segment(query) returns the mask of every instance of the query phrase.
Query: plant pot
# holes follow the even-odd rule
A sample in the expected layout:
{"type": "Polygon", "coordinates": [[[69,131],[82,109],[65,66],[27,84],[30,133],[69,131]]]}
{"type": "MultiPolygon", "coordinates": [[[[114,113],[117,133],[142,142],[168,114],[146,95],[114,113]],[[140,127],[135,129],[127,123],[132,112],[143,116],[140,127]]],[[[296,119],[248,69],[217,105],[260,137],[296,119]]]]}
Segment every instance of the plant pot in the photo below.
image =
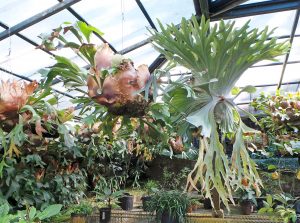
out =
{"type": "Polygon", "coordinates": [[[126,195],[118,199],[120,203],[120,208],[121,206],[122,210],[124,210],[128,211],[133,209],[133,196],[131,195],[126,195]]]}
{"type": "Polygon", "coordinates": [[[211,202],[209,198],[205,198],[203,202],[204,208],[205,209],[212,209],[212,207],[211,202]]]}
{"type": "Polygon", "coordinates": [[[179,223],[179,219],[176,217],[170,215],[169,212],[165,211],[164,211],[161,216],[161,223],[179,223]]]}
{"type": "Polygon", "coordinates": [[[144,196],[141,198],[142,202],[142,206],[144,211],[148,211],[147,204],[151,199],[151,196],[144,196]]]}
{"type": "Polygon", "coordinates": [[[85,223],[89,222],[87,220],[87,215],[85,214],[73,214],[72,212],[71,217],[71,223],[85,223]]]}
{"type": "Polygon", "coordinates": [[[108,208],[101,208],[99,209],[100,215],[100,223],[109,223],[111,218],[111,208],[107,207],[108,208]]]}
{"type": "Polygon", "coordinates": [[[192,211],[196,211],[198,209],[198,205],[196,204],[194,204],[190,207],[192,207],[192,211]]]}
{"type": "Polygon", "coordinates": [[[292,192],[291,191],[291,184],[289,183],[283,183],[282,182],[281,187],[283,191],[283,192],[288,193],[292,192]]]}
{"type": "Polygon", "coordinates": [[[193,209],[192,205],[191,205],[187,207],[187,213],[192,213],[193,209]]]}
{"type": "Polygon", "coordinates": [[[249,215],[251,214],[253,209],[253,205],[251,201],[242,201],[240,204],[241,209],[241,213],[244,215],[249,215]]]}

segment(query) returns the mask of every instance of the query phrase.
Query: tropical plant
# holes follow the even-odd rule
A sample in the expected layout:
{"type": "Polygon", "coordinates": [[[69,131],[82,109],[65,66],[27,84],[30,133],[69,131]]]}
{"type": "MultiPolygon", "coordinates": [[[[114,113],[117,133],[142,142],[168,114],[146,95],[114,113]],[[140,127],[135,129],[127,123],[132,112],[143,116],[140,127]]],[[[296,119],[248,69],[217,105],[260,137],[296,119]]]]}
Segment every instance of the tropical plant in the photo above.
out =
{"type": "Polygon", "coordinates": [[[254,191],[250,188],[243,188],[245,189],[241,189],[238,191],[239,197],[239,203],[247,202],[251,202],[253,204],[257,206],[257,202],[255,196],[255,191],[254,191]]]}
{"type": "Polygon", "coordinates": [[[300,92],[293,93],[289,93],[285,95],[281,92],[277,91],[275,95],[266,94],[262,92],[259,97],[255,98],[251,104],[251,106],[262,113],[258,123],[263,131],[268,135],[269,141],[269,146],[274,147],[283,155],[288,154],[292,155],[300,152],[299,136],[300,118],[300,92]]]}
{"type": "Polygon", "coordinates": [[[163,190],[158,192],[152,196],[150,201],[148,201],[147,206],[147,210],[151,212],[156,212],[157,217],[159,218],[163,215],[162,214],[167,212],[173,219],[177,219],[179,222],[183,222],[185,218],[187,211],[188,208],[190,204],[190,200],[189,196],[185,193],[173,190],[171,191],[163,191],[163,190]]]}
{"type": "Polygon", "coordinates": [[[116,202],[118,198],[122,197],[124,195],[124,191],[123,190],[115,191],[114,192],[109,188],[105,187],[102,192],[99,192],[95,191],[96,193],[96,199],[103,202],[107,205],[107,207],[111,208],[112,206],[112,202],[116,202]]]}
{"type": "Polygon", "coordinates": [[[91,214],[93,210],[93,206],[89,203],[87,202],[83,202],[81,203],[80,203],[71,207],[71,214],[82,215],[89,215],[91,214]]]}
{"type": "Polygon", "coordinates": [[[148,180],[145,185],[144,187],[146,190],[148,196],[149,196],[154,193],[158,191],[158,188],[159,186],[157,182],[153,180],[148,180]]]}
{"type": "Polygon", "coordinates": [[[271,215],[273,219],[283,218],[281,219],[283,219],[285,223],[294,222],[292,223],[296,222],[297,218],[296,212],[293,208],[293,203],[291,203],[292,199],[288,196],[284,194],[276,194],[272,196],[270,194],[266,196],[266,201],[262,201],[264,202],[264,207],[259,210],[258,213],[261,214],[266,214],[271,215]]]}
{"type": "Polygon", "coordinates": [[[211,198],[211,189],[215,188],[224,204],[228,207],[228,198],[232,199],[232,188],[241,187],[241,182],[244,177],[258,190],[261,181],[255,168],[255,163],[250,159],[247,149],[244,144],[243,133],[256,131],[249,128],[242,122],[239,111],[246,113],[253,121],[255,118],[237,106],[233,100],[243,92],[254,92],[256,88],[249,86],[244,87],[234,98],[230,97],[231,90],[244,72],[252,65],[262,60],[274,60],[275,57],[287,53],[290,45],[286,42],[278,44],[275,38],[270,38],[273,32],[266,28],[261,31],[257,29],[249,30],[249,22],[240,28],[234,28],[234,22],[226,23],[222,20],[211,28],[209,20],[202,17],[200,24],[194,15],[190,20],[182,19],[180,28],[172,24],[165,27],[159,22],[161,32],[150,30],[154,47],[168,59],[185,67],[191,71],[191,75],[183,76],[169,85],[165,91],[165,102],[169,103],[170,111],[174,122],[178,127],[178,132],[186,132],[192,126],[201,127],[200,147],[198,161],[187,179],[191,187],[197,189],[196,184],[199,179],[202,186],[206,193],[206,197],[211,198]],[[229,162],[220,140],[220,136],[231,132],[234,140],[231,162],[229,162]]]}
{"type": "Polygon", "coordinates": [[[15,223],[38,223],[48,219],[60,213],[60,211],[62,207],[62,205],[58,204],[51,205],[47,207],[42,211],[36,210],[36,208],[32,206],[32,207],[28,206],[26,210],[21,211],[17,211],[19,212],[13,214],[9,214],[9,206],[7,202],[1,205],[0,206],[0,223],[14,222],[15,223]]]}

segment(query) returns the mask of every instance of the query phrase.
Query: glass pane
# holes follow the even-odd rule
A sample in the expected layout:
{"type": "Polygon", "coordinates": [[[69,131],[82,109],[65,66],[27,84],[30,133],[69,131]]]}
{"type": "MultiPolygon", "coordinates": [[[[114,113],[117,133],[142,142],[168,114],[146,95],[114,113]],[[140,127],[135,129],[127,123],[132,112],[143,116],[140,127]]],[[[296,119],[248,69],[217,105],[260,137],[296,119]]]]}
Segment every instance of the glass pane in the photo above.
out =
{"type": "Polygon", "coordinates": [[[291,50],[290,52],[289,61],[300,61],[300,37],[295,37],[293,41],[291,50]]]}
{"type": "Polygon", "coordinates": [[[130,52],[127,54],[125,54],[125,57],[132,59],[136,67],[142,64],[146,64],[146,65],[150,66],[153,61],[158,57],[159,53],[149,44],[130,52]]]}
{"type": "Polygon", "coordinates": [[[300,63],[296,63],[298,64],[288,64],[286,67],[286,68],[283,79],[283,83],[291,82],[300,81],[300,73],[299,75],[300,67],[300,63]]]}
{"type": "Polygon", "coordinates": [[[102,1],[86,0],[78,3],[73,6],[74,11],[75,10],[82,16],[92,25],[100,29],[104,34],[104,38],[110,43],[118,50],[125,48],[134,44],[147,38],[146,33],[147,33],[146,26],[150,26],[139,8],[135,0],[115,1],[102,1]]]}
{"type": "Polygon", "coordinates": [[[288,11],[272,13],[268,14],[259,15],[246,17],[234,19],[236,25],[240,27],[244,25],[248,20],[251,20],[250,25],[249,23],[250,28],[259,28],[260,30],[265,28],[265,26],[269,26],[269,30],[276,28],[272,36],[275,36],[290,35],[293,23],[294,22],[292,22],[295,16],[295,10],[291,10],[293,11],[288,11]]]}
{"type": "Polygon", "coordinates": [[[190,18],[192,14],[195,14],[195,11],[193,3],[191,0],[166,0],[162,1],[156,0],[142,0],[142,2],[145,8],[155,24],[158,28],[158,24],[156,19],[159,19],[163,24],[167,24],[172,23],[176,24],[180,23],[182,17],[190,18]]]}
{"type": "Polygon", "coordinates": [[[16,36],[12,36],[12,37],[5,39],[0,42],[0,66],[8,70],[21,75],[26,76],[30,75],[40,68],[53,64],[53,62],[50,58],[49,55],[42,51],[34,48],[35,47],[16,36]]]}
{"type": "Polygon", "coordinates": [[[244,73],[236,84],[236,86],[243,87],[250,84],[251,85],[256,86],[254,85],[271,84],[277,84],[279,80],[282,66],[271,66],[269,67],[250,68],[244,73]]]}
{"type": "Polygon", "coordinates": [[[34,25],[29,27],[21,32],[20,33],[30,38],[38,43],[42,42],[41,41],[41,40],[38,36],[43,33],[47,34],[51,33],[53,29],[58,27],[64,22],[69,22],[73,23],[78,20],[70,13],[66,10],[64,10],[60,12],[56,14],[55,14],[48,18],[39,22],[34,25]]]}
{"type": "Polygon", "coordinates": [[[9,26],[13,26],[47,9],[53,6],[58,3],[58,1],[52,0],[44,0],[40,1],[32,0],[1,0],[0,3],[0,21],[4,22],[5,24],[9,26]]]}

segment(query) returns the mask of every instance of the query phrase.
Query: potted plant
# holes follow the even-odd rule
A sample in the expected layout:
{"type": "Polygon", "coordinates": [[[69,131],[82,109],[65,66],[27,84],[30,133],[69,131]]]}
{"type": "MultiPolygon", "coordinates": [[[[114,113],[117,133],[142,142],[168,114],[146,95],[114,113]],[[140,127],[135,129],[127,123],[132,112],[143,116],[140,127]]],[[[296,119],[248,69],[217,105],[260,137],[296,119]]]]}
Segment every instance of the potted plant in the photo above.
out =
{"type": "Polygon", "coordinates": [[[86,223],[88,222],[87,217],[89,215],[92,213],[93,209],[92,205],[86,202],[84,202],[79,204],[78,204],[72,207],[71,210],[71,223],[86,223]]]}
{"type": "Polygon", "coordinates": [[[122,195],[118,200],[119,201],[119,205],[122,209],[123,210],[129,211],[133,209],[133,197],[134,199],[133,195],[132,195],[129,193],[123,193],[123,197],[122,195]]]}
{"type": "Polygon", "coordinates": [[[241,209],[242,214],[245,215],[250,215],[253,211],[254,206],[253,205],[257,206],[257,202],[255,197],[255,193],[252,189],[248,188],[244,188],[246,189],[240,190],[240,198],[239,202],[241,209]]]}
{"type": "Polygon", "coordinates": [[[146,211],[147,211],[147,202],[151,200],[151,195],[157,192],[158,192],[158,185],[156,181],[152,180],[148,180],[146,184],[145,185],[145,189],[147,194],[141,197],[143,198],[141,198],[142,202],[143,210],[146,211]]]}
{"type": "Polygon", "coordinates": [[[96,192],[96,199],[104,202],[106,206],[99,209],[100,215],[100,223],[106,223],[110,222],[111,214],[112,203],[122,196],[124,192],[122,190],[113,192],[110,188],[104,188],[103,192],[102,193],[96,192]]]}
{"type": "MultiPolygon", "coordinates": [[[[241,111],[250,116],[252,120],[256,120],[252,115],[236,106],[233,99],[239,97],[242,92],[254,93],[255,88],[251,86],[246,86],[235,93],[231,91],[239,79],[246,70],[254,64],[263,60],[271,60],[275,57],[287,53],[289,49],[289,42],[279,43],[274,39],[268,39],[273,33],[266,28],[262,31],[255,29],[249,30],[249,22],[240,28],[234,27],[234,23],[221,21],[216,25],[212,27],[209,21],[203,16],[200,20],[194,15],[190,20],[183,18],[179,29],[174,24],[168,25],[159,24],[161,32],[150,30],[153,46],[169,60],[186,68],[191,71],[190,76],[182,76],[176,81],[170,81],[164,93],[163,100],[169,104],[171,116],[176,118],[172,126],[177,126],[179,132],[185,133],[189,132],[189,126],[196,127],[201,127],[201,133],[199,137],[199,146],[198,161],[195,167],[189,175],[187,189],[192,190],[199,181],[203,189],[211,200],[213,196],[218,204],[220,199],[228,207],[228,198],[232,198],[233,182],[240,182],[244,176],[248,181],[250,185],[255,185],[257,189],[262,183],[256,170],[255,163],[251,160],[244,142],[243,133],[258,132],[244,125],[239,113],[241,111]],[[219,137],[223,136],[228,133],[232,133],[233,148],[230,163],[219,137]],[[211,188],[215,188],[214,192],[210,194],[211,188]],[[234,176],[233,178],[226,176],[234,176]]],[[[239,183],[238,187],[243,186],[239,183]]]]}
{"type": "Polygon", "coordinates": [[[161,222],[162,223],[180,223],[184,221],[188,208],[190,205],[190,198],[186,195],[188,194],[177,191],[173,190],[171,191],[160,191],[156,193],[152,196],[150,201],[148,203],[148,210],[153,213],[154,213],[155,211],[157,220],[161,222]]]}
{"type": "Polygon", "coordinates": [[[192,211],[196,211],[200,206],[201,204],[197,198],[193,198],[192,197],[191,202],[192,211]]]}

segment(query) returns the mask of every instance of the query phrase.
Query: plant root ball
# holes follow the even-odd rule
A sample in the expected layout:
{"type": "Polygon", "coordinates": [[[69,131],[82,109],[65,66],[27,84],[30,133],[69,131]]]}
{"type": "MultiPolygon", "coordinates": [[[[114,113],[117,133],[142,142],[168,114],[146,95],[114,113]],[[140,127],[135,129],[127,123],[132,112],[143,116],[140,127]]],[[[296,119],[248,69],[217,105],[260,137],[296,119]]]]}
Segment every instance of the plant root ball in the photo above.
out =
{"type": "Polygon", "coordinates": [[[150,103],[141,97],[143,96],[139,97],[138,98],[138,99],[133,101],[129,101],[125,104],[120,105],[116,104],[112,106],[108,107],[108,109],[109,113],[110,113],[117,116],[120,115],[131,117],[141,117],[145,115],[146,113],[147,108],[149,104],[150,103]]]}

